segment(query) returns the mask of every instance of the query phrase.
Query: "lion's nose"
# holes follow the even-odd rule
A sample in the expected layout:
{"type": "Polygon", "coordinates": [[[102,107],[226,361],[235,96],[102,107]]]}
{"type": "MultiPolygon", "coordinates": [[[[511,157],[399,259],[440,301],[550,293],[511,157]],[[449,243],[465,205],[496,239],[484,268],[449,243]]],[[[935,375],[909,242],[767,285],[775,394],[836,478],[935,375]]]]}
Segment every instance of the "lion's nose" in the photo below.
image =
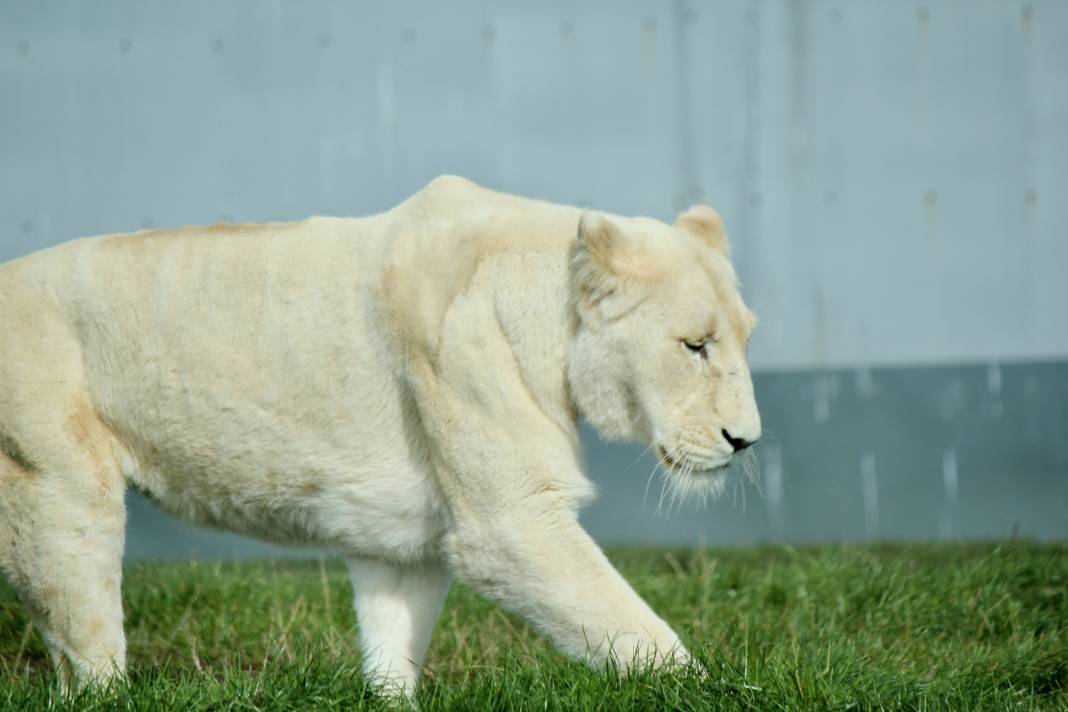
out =
{"type": "Polygon", "coordinates": [[[723,436],[732,447],[735,452],[739,452],[751,446],[756,441],[750,441],[743,438],[734,438],[726,429],[722,429],[721,432],[723,436]]]}

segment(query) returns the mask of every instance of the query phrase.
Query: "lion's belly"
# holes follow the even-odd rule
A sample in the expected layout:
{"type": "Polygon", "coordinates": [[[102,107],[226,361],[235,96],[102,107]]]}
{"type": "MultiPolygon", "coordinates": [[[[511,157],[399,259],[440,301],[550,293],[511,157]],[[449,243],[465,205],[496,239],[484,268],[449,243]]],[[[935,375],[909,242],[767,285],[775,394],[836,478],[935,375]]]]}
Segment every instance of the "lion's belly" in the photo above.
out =
{"type": "MultiPolygon", "coordinates": [[[[243,452],[201,453],[191,468],[185,453],[169,453],[165,447],[155,449],[151,458],[142,459],[130,474],[131,482],[164,510],[183,520],[285,544],[317,545],[335,548],[348,555],[361,555],[408,561],[435,558],[445,524],[442,501],[432,471],[417,458],[379,452],[375,446],[359,453],[321,448],[311,451],[297,442],[288,454],[274,454],[270,460],[243,452]]],[[[404,442],[392,441],[402,449],[404,442]]]]}
{"type": "Polygon", "coordinates": [[[349,483],[320,488],[309,484],[309,494],[274,498],[268,502],[246,494],[238,495],[179,486],[157,487],[160,480],[173,479],[158,471],[143,471],[135,480],[139,489],[166,512],[188,522],[242,534],[281,544],[323,546],[337,549],[343,554],[375,557],[398,561],[418,561],[436,559],[445,525],[440,499],[432,482],[402,475],[391,482],[368,483],[357,479],[349,483]]]}
{"type": "Polygon", "coordinates": [[[398,406],[394,403],[381,403],[378,412],[349,422],[306,424],[252,412],[246,420],[232,414],[232,420],[202,428],[196,418],[186,423],[186,428],[165,428],[151,435],[151,445],[144,449],[129,479],[176,516],[199,523],[284,543],[326,545],[350,553],[413,561],[433,557],[444,526],[442,499],[418,433],[405,433],[401,422],[388,414],[398,406]]]}
{"type": "Polygon", "coordinates": [[[444,526],[442,501],[418,424],[405,411],[398,386],[369,361],[358,365],[364,377],[322,385],[291,375],[289,383],[279,383],[280,377],[235,389],[222,380],[187,381],[182,389],[164,387],[157,391],[159,400],[153,408],[139,407],[133,398],[120,398],[127,415],[114,421],[117,430],[126,434],[136,461],[128,478],[177,517],[274,541],[335,547],[349,553],[403,560],[424,559],[434,554],[444,526]]]}

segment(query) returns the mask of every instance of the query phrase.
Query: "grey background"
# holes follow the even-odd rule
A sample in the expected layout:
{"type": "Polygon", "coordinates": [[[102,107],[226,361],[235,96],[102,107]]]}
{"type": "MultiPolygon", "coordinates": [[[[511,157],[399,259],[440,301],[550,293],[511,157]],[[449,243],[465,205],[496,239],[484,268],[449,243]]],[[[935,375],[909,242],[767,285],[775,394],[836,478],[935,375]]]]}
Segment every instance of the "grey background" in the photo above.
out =
{"type": "MultiPolygon", "coordinates": [[[[887,2],[880,0],[724,2],[378,2],[17,2],[0,0],[0,261],[81,235],[194,223],[295,219],[314,213],[358,215],[387,209],[442,172],[462,174],[501,190],[667,220],[693,201],[709,202],[724,214],[747,298],[763,320],[751,353],[769,435],[759,451],[763,495],[751,484],[705,510],[657,516],[658,483],[642,505],[650,460],[638,450],[590,442],[589,466],[603,493],[585,521],[603,541],[746,543],[767,539],[795,541],[931,537],[1068,536],[1068,317],[1064,316],[1068,254],[1068,2],[887,2]]],[[[129,549],[132,555],[271,551],[179,527],[134,498],[129,549]]]]}

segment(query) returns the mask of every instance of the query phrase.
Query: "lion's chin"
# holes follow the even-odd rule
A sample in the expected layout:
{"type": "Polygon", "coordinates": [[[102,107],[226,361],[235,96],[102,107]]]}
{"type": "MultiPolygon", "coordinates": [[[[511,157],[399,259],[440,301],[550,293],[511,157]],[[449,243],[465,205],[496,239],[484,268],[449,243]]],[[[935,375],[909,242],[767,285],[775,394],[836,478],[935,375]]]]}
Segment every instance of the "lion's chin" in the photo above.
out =
{"type": "Polygon", "coordinates": [[[672,500],[680,502],[692,502],[704,506],[708,500],[717,498],[725,492],[729,474],[729,467],[722,466],[714,469],[697,471],[688,473],[674,469],[669,469],[667,475],[668,491],[672,500]]]}
{"type": "Polygon", "coordinates": [[[722,463],[706,465],[672,459],[661,445],[657,449],[660,461],[667,476],[667,491],[672,501],[696,501],[703,504],[710,498],[718,497],[725,491],[731,464],[730,459],[722,463]]]}

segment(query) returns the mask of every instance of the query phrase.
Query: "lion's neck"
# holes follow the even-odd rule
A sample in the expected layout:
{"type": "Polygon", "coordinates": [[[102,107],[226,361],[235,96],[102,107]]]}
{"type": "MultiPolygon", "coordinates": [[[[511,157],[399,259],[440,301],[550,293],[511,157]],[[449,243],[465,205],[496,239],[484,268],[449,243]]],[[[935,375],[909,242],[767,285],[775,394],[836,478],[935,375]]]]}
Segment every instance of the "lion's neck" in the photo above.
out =
{"type": "Polygon", "coordinates": [[[541,411],[578,444],[578,414],[567,378],[568,363],[575,336],[575,327],[569,293],[568,264],[570,255],[560,250],[540,251],[503,261],[497,289],[497,315],[503,334],[510,345],[523,383],[541,411]]]}

